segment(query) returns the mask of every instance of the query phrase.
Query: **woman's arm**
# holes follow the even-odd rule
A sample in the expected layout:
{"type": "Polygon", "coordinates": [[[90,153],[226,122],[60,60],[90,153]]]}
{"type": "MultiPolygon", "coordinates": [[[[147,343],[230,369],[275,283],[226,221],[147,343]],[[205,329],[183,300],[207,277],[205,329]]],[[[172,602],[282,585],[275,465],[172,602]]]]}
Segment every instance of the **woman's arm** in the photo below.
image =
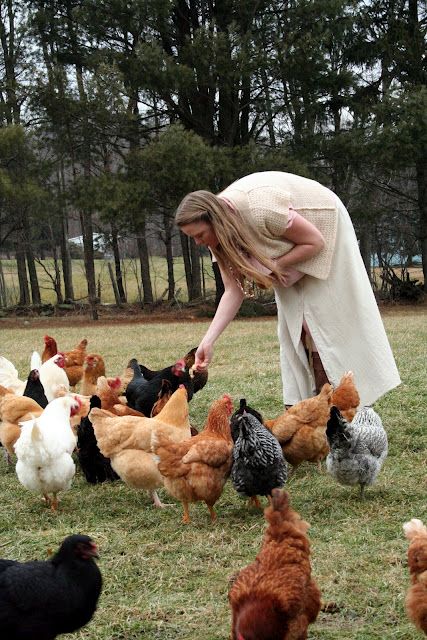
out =
{"type": "Polygon", "coordinates": [[[284,268],[295,265],[318,254],[325,247],[325,242],[322,234],[315,226],[298,213],[295,213],[291,226],[286,229],[282,235],[287,240],[288,240],[296,245],[288,252],[274,260],[280,268],[284,268]]]}
{"type": "Polygon", "coordinates": [[[211,360],[213,352],[213,346],[215,342],[235,316],[241,305],[244,298],[243,292],[236,281],[229,273],[225,273],[223,269],[220,269],[222,278],[224,285],[224,291],[213,319],[195,354],[195,366],[198,370],[207,368],[211,360]]]}

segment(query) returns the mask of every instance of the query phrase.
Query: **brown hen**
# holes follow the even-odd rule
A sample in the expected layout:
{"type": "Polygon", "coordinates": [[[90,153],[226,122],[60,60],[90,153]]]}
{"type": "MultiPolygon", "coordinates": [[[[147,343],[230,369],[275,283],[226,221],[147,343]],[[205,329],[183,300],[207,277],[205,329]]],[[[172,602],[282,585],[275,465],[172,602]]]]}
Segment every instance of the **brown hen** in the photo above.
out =
{"type": "Polygon", "coordinates": [[[319,463],[326,457],[329,451],[329,447],[326,435],[326,428],[330,413],[331,401],[333,390],[331,384],[325,384],[318,396],[301,401],[290,408],[274,420],[265,420],[264,423],[276,437],[281,445],[285,458],[293,467],[292,472],[304,461],[319,463]]]}
{"type": "Polygon", "coordinates": [[[423,525],[422,521],[415,518],[404,524],[404,531],[406,536],[410,541],[407,557],[408,557],[408,564],[411,580],[411,585],[407,593],[405,602],[407,614],[417,627],[427,635],[427,527],[423,525]]]}
{"type": "Polygon", "coordinates": [[[233,410],[232,400],[226,393],[222,398],[213,403],[209,412],[204,430],[189,439],[175,444],[160,429],[152,433],[152,450],[161,458],[158,467],[160,472],[164,477],[164,486],[169,493],[182,502],[184,513],[182,522],[186,524],[190,522],[189,503],[200,501],[205,502],[210,512],[212,522],[217,518],[213,506],[222,494],[224,485],[231,471],[233,443],[230,428],[230,417],[233,410]]]}
{"type": "Polygon", "coordinates": [[[269,525],[264,535],[262,547],[254,562],[240,571],[234,579],[229,592],[229,600],[232,611],[232,640],[304,640],[307,636],[307,626],[315,621],[320,609],[320,592],[311,575],[310,554],[310,544],[306,532],[309,526],[297,513],[290,508],[288,494],[275,488],[272,493],[272,504],[264,512],[269,525]]]}

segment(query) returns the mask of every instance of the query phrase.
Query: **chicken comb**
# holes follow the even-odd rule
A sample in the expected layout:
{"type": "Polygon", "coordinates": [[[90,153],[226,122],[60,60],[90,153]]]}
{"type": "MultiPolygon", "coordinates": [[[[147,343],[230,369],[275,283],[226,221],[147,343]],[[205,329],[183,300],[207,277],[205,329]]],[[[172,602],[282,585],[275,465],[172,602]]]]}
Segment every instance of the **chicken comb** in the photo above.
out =
{"type": "Polygon", "coordinates": [[[108,379],[108,384],[111,389],[116,389],[120,387],[121,385],[121,381],[120,377],[116,377],[115,379],[109,380],[108,379]]]}
{"type": "Polygon", "coordinates": [[[418,536],[427,537],[427,528],[420,519],[414,518],[404,524],[403,529],[407,539],[411,540],[418,536]]]}

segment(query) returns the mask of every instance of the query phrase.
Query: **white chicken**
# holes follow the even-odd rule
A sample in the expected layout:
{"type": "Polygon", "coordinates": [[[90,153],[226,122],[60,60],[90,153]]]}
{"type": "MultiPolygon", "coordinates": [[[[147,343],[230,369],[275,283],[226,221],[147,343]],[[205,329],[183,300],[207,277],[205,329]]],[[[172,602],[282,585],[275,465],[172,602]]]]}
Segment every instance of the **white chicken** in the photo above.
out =
{"type": "Polygon", "coordinates": [[[43,386],[46,397],[49,403],[54,399],[69,392],[70,388],[68,377],[64,369],[65,363],[65,359],[63,353],[58,353],[41,365],[39,369],[39,374],[40,380],[43,386]]]}
{"type": "Polygon", "coordinates": [[[17,395],[23,395],[24,390],[26,385],[26,382],[19,379],[17,370],[12,362],[11,362],[3,356],[0,356],[0,385],[12,391],[17,395]]]}
{"type": "Polygon", "coordinates": [[[23,486],[32,491],[42,493],[47,503],[53,511],[57,511],[58,501],[57,494],[70,488],[72,480],[75,474],[75,465],[71,455],[76,445],[76,437],[71,429],[70,418],[80,410],[81,402],[76,396],[66,396],[52,400],[46,407],[42,414],[37,418],[21,423],[21,434],[15,444],[15,451],[17,458],[16,472],[19,480],[23,486]]]}

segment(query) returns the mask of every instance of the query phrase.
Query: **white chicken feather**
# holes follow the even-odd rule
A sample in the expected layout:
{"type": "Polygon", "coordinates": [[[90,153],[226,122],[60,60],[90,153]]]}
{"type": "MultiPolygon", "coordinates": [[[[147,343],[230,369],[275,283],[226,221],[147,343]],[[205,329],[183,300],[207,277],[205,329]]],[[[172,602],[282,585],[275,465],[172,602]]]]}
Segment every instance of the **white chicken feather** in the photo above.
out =
{"type": "Polygon", "coordinates": [[[44,392],[49,403],[54,399],[70,391],[70,387],[68,378],[64,368],[65,360],[63,353],[58,353],[41,365],[39,369],[39,377],[44,389],[44,392]]]}
{"type": "Polygon", "coordinates": [[[3,356],[0,356],[0,385],[12,391],[17,395],[23,395],[24,389],[25,391],[26,382],[19,379],[18,372],[13,363],[3,356]]]}
{"type": "Polygon", "coordinates": [[[43,494],[48,504],[56,511],[58,503],[57,493],[69,489],[75,473],[75,465],[71,455],[76,445],[76,437],[71,429],[70,418],[80,409],[81,401],[72,395],[52,400],[38,418],[21,423],[21,434],[14,446],[17,457],[16,473],[21,484],[29,490],[43,494]]]}

